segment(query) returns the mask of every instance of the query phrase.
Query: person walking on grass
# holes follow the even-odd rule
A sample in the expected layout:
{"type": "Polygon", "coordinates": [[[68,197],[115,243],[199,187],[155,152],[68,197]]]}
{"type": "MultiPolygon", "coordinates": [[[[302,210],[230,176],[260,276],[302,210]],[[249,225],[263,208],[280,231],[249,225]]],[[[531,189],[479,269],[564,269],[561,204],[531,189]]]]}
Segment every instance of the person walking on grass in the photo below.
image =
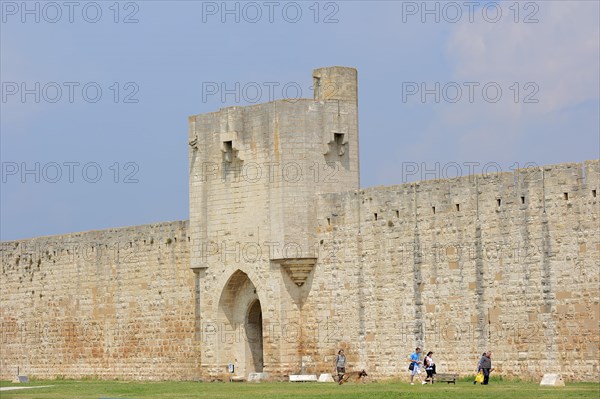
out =
{"type": "Polygon", "coordinates": [[[491,359],[492,353],[493,352],[489,351],[482,357],[481,365],[481,369],[483,373],[484,379],[484,380],[481,385],[488,385],[489,380],[490,372],[493,371],[491,359]]]}
{"type": "MultiPolygon", "coordinates": [[[[486,352],[483,352],[480,359],[479,360],[476,371],[476,377],[482,370],[482,369],[481,365],[483,360],[486,355],[486,352]]],[[[477,380],[474,380],[473,383],[475,385],[477,384],[477,380]]]]}
{"type": "Polygon", "coordinates": [[[409,369],[411,373],[410,384],[414,386],[414,376],[417,375],[423,385],[427,383],[423,380],[423,379],[420,374],[421,373],[420,368],[421,363],[420,358],[421,349],[418,347],[414,350],[416,351],[409,356],[410,362],[409,369]]]}
{"type": "Polygon", "coordinates": [[[433,352],[429,351],[424,359],[424,365],[427,375],[427,376],[425,380],[426,383],[429,379],[429,382],[433,384],[433,375],[436,374],[435,367],[435,363],[433,359],[433,352]]]}
{"type": "Polygon", "coordinates": [[[343,349],[340,349],[336,357],[336,369],[338,377],[338,383],[340,386],[343,382],[343,378],[345,373],[346,359],[343,349]]]}

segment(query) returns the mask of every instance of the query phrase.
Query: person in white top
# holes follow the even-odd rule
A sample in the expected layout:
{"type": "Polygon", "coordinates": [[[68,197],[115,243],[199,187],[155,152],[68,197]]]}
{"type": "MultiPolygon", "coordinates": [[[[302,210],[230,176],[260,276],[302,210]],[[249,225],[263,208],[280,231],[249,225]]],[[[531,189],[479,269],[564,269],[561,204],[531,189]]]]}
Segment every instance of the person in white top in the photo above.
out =
{"type": "Polygon", "coordinates": [[[436,372],[435,371],[435,363],[432,356],[433,356],[433,352],[429,351],[426,356],[424,360],[424,364],[427,375],[425,382],[429,381],[429,382],[433,383],[433,376],[436,372]]]}

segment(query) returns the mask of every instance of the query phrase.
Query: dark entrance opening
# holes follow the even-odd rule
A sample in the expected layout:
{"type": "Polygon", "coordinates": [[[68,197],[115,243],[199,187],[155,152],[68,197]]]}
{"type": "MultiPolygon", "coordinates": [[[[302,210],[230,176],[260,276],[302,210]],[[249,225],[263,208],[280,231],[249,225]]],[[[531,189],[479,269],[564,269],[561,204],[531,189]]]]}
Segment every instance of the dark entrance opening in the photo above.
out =
{"type": "Polygon", "coordinates": [[[254,369],[255,372],[263,372],[263,340],[262,317],[262,311],[259,299],[255,300],[250,306],[247,315],[246,330],[246,334],[249,350],[249,369],[254,369]]]}

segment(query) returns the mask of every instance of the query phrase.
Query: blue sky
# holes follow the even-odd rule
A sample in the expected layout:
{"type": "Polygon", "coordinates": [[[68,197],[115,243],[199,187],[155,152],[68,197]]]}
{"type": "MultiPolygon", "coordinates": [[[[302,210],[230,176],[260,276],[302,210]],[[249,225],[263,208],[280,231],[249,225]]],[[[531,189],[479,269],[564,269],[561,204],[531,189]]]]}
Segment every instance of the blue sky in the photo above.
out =
{"type": "Polygon", "coordinates": [[[599,118],[599,3],[595,1],[473,2],[471,10],[461,2],[424,2],[334,1],[262,2],[138,1],[73,2],[69,7],[62,2],[1,1],[2,17],[0,44],[2,93],[0,122],[2,167],[0,239],[16,239],[188,218],[187,117],[228,106],[270,101],[266,83],[275,82],[275,98],[287,97],[281,88],[286,85],[302,89],[302,97],[311,97],[311,70],[330,65],[355,66],[359,72],[361,186],[389,185],[435,177],[454,177],[457,164],[464,174],[483,171],[487,164],[508,171],[519,166],[581,161],[600,157],[599,118]],[[240,98],[207,94],[207,86],[235,89],[237,82],[241,87],[264,87],[263,93],[239,91],[240,98]]]}

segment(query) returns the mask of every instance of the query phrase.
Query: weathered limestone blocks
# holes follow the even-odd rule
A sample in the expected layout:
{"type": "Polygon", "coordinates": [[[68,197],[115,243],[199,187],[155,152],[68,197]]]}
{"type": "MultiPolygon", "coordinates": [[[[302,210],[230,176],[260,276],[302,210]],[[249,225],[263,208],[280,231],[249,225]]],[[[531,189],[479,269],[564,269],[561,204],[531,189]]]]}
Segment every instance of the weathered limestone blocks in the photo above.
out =
{"type": "Polygon", "coordinates": [[[0,314],[2,347],[1,368],[4,377],[15,374],[17,369],[37,378],[96,376],[100,378],[145,379],[192,379],[198,376],[198,343],[194,341],[193,277],[189,271],[187,222],[173,222],[14,241],[2,243],[2,284],[0,314]]]}
{"type": "Polygon", "coordinates": [[[491,349],[497,374],[537,380],[547,373],[561,374],[567,380],[592,379],[599,373],[600,309],[599,160],[529,168],[514,171],[359,190],[357,76],[354,68],[334,67],[313,70],[314,98],[229,108],[189,118],[190,220],[5,242],[1,246],[0,336],[0,378],[12,378],[19,371],[38,378],[95,376],[110,379],[228,380],[267,375],[276,380],[287,380],[294,374],[331,374],[338,349],[346,350],[348,371],[366,370],[374,378],[406,376],[407,358],[416,346],[434,351],[438,371],[471,375],[481,353],[491,349]]]}

